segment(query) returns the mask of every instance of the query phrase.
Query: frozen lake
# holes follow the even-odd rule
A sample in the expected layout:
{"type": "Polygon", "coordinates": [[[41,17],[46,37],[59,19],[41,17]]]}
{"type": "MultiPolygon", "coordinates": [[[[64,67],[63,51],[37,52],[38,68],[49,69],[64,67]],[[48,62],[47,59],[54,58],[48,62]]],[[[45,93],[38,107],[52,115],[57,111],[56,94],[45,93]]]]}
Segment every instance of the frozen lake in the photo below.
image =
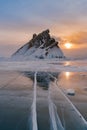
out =
{"type": "MultiPolygon", "coordinates": [[[[62,71],[55,71],[55,70],[51,72],[38,71],[35,77],[35,72],[33,71],[24,71],[0,70],[0,130],[52,130],[59,130],[57,129],[64,130],[87,130],[87,122],[86,124],[87,118],[87,72],[74,72],[66,71],[68,72],[62,71]],[[75,95],[73,96],[67,94],[67,89],[72,89],[75,91],[75,95]]],[[[69,67],[69,64],[64,65],[69,67]]],[[[73,64],[76,65],[78,64],[73,64]]]]}

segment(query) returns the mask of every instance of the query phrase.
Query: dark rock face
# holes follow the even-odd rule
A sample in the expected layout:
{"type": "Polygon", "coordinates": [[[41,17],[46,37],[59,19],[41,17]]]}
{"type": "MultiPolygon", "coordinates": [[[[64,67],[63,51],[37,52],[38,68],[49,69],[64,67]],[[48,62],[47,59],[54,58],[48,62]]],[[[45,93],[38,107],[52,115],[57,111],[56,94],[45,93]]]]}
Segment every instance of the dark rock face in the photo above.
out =
{"type": "Polygon", "coordinates": [[[30,48],[32,46],[36,46],[36,48],[37,48],[42,45],[43,45],[42,49],[43,48],[53,45],[54,46],[58,44],[58,42],[56,42],[54,38],[51,38],[49,32],[50,32],[48,28],[47,30],[46,30],[39,34],[38,35],[34,34],[33,35],[33,39],[32,37],[31,41],[28,43],[30,48]]]}
{"type": "MultiPolygon", "coordinates": [[[[38,34],[33,34],[33,36],[31,40],[26,44],[16,51],[12,56],[12,57],[20,55],[25,55],[26,51],[27,52],[32,48],[36,48],[37,51],[38,47],[40,49],[45,50],[45,54],[44,54],[46,57],[49,53],[49,51],[48,53],[49,49],[55,48],[53,47],[59,48],[58,43],[55,39],[51,37],[49,33],[50,33],[49,29],[48,29],[42,32],[37,35],[38,34]]],[[[39,57],[45,57],[43,55],[42,53],[39,57]]],[[[61,56],[62,58],[63,54],[62,52],[60,58],[61,56]]],[[[34,51],[36,50],[32,51],[32,53],[36,52],[34,51]]],[[[38,58],[37,54],[35,57],[37,57],[38,58]]],[[[55,58],[59,56],[57,54],[57,56],[55,58]]],[[[61,50],[59,51],[63,52],[61,50]]],[[[29,56],[29,53],[28,54],[29,56]]]]}

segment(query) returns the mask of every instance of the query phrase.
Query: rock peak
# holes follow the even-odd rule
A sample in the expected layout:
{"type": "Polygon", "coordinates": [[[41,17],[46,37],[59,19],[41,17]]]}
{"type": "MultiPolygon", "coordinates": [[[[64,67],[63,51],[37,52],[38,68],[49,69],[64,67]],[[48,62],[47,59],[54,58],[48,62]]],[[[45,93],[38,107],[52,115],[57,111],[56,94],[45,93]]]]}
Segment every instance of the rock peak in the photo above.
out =
{"type": "Polygon", "coordinates": [[[29,47],[35,46],[38,47],[42,45],[43,45],[43,48],[53,45],[55,46],[56,45],[57,47],[58,43],[59,42],[55,41],[55,39],[51,37],[49,33],[50,33],[49,29],[47,29],[43,31],[37,35],[38,34],[33,34],[33,38],[32,38],[30,42],[29,40],[29,47]]]}
{"type": "Polygon", "coordinates": [[[47,34],[48,33],[49,35],[50,31],[51,30],[47,29],[45,30],[41,33],[46,33],[47,34]]]}
{"type": "Polygon", "coordinates": [[[49,57],[52,58],[50,57],[55,58],[60,58],[60,57],[62,58],[64,56],[61,50],[58,45],[58,43],[52,36],[51,38],[50,31],[51,30],[47,29],[41,32],[42,33],[36,34],[34,32],[32,39],[27,43],[15,52],[12,56],[22,56],[22,54],[25,58],[27,56],[32,57],[30,56],[38,58],[44,57],[43,58],[49,57]]]}

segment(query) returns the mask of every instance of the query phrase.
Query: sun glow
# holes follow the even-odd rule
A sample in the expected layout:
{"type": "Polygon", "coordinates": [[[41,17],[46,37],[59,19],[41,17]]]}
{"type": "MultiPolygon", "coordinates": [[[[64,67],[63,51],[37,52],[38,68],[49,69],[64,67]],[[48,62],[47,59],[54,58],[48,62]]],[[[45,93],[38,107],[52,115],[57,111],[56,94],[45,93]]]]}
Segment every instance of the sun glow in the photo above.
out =
{"type": "Polygon", "coordinates": [[[72,48],[72,44],[68,42],[63,45],[68,49],[72,48]]]}
{"type": "Polygon", "coordinates": [[[70,76],[70,72],[65,72],[66,79],[67,78],[71,77],[70,76]]]}

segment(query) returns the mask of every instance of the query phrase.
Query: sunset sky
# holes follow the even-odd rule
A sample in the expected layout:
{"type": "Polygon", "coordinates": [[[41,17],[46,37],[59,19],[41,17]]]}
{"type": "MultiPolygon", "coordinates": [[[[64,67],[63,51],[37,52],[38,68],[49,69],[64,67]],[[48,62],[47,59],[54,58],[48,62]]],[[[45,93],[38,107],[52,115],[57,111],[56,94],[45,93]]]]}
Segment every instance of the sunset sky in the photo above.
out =
{"type": "Polygon", "coordinates": [[[14,52],[31,38],[33,33],[38,33],[44,30],[49,28],[52,36],[59,40],[60,40],[60,46],[66,56],[83,58],[87,57],[87,0],[0,0],[0,56],[9,56],[14,52]],[[67,42],[72,43],[72,48],[68,49],[63,45],[67,42]]]}

